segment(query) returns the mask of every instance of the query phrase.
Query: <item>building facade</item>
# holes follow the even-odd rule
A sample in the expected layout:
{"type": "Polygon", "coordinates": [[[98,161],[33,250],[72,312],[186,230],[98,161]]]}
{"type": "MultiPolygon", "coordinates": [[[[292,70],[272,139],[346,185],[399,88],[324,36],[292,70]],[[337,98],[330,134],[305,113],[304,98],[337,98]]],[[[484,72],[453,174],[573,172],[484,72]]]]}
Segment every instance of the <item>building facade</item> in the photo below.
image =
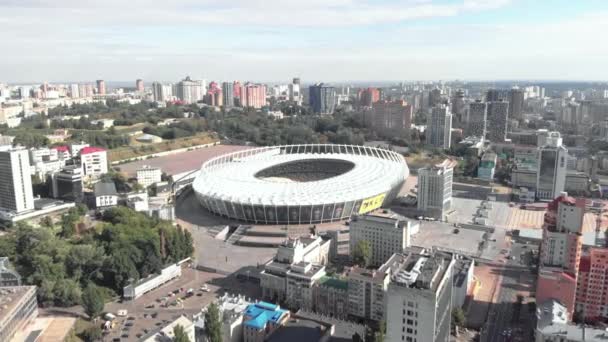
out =
{"type": "Polygon", "coordinates": [[[428,120],[426,135],[427,144],[440,149],[450,149],[451,144],[452,115],[449,106],[442,104],[433,107],[428,120]]]}
{"type": "Polygon", "coordinates": [[[311,108],[315,114],[333,114],[337,105],[337,100],[336,91],[334,87],[321,83],[309,86],[309,103],[311,108]]]}
{"type": "Polygon", "coordinates": [[[448,342],[450,338],[450,330],[452,306],[452,272],[454,261],[451,254],[436,252],[434,253],[414,253],[407,255],[405,262],[391,274],[391,281],[388,286],[386,302],[387,303],[386,316],[387,327],[386,338],[389,341],[424,342],[448,342]]]}
{"type": "Polygon", "coordinates": [[[149,186],[162,180],[162,169],[146,165],[137,170],[136,173],[137,182],[145,188],[149,186]]]}
{"type": "Polygon", "coordinates": [[[21,148],[13,148],[10,146],[3,146],[0,152],[0,208],[10,211],[18,213],[34,209],[34,201],[29,157],[28,150],[21,148]]]}
{"type": "Polygon", "coordinates": [[[481,102],[477,101],[469,104],[467,124],[465,128],[465,136],[473,136],[485,139],[486,135],[487,113],[487,105],[485,102],[481,102]]]}
{"type": "Polygon", "coordinates": [[[538,160],[536,189],[537,197],[541,199],[551,199],[559,197],[561,193],[565,190],[565,184],[567,172],[567,164],[568,150],[563,146],[561,137],[559,132],[550,132],[546,140],[545,145],[539,148],[538,153],[538,160]]]}
{"type": "Polygon", "coordinates": [[[12,286],[8,287],[0,287],[0,304],[2,307],[2,311],[0,311],[0,341],[11,341],[15,334],[25,328],[26,326],[34,321],[38,314],[38,310],[36,294],[36,286],[12,286]]]}
{"type": "Polygon", "coordinates": [[[390,102],[384,101],[378,101],[374,103],[371,112],[371,120],[367,120],[378,134],[385,137],[396,137],[405,138],[409,136],[413,117],[413,111],[412,106],[402,100],[390,102]]]}
{"type": "Polygon", "coordinates": [[[417,208],[426,214],[440,219],[444,217],[447,212],[452,209],[452,197],[453,169],[456,164],[453,160],[446,159],[443,163],[432,166],[418,169],[418,189],[417,208]]]}
{"type": "Polygon", "coordinates": [[[507,136],[508,126],[508,117],[509,103],[504,101],[495,101],[487,103],[487,126],[486,128],[489,140],[494,143],[501,143],[505,141],[507,136]]]}
{"type": "Polygon", "coordinates": [[[108,169],[107,152],[105,149],[97,147],[85,147],[79,150],[81,166],[83,171],[83,177],[90,179],[95,179],[99,177],[104,174],[108,173],[108,169]]]}
{"type": "Polygon", "coordinates": [[[53,198],[61,199],[65,201],[82,202],[83,198],[83,189],[82,168],[76,165],[65,166],[61,171],[52,174],[51,177],[52,192],[53,198]]]}

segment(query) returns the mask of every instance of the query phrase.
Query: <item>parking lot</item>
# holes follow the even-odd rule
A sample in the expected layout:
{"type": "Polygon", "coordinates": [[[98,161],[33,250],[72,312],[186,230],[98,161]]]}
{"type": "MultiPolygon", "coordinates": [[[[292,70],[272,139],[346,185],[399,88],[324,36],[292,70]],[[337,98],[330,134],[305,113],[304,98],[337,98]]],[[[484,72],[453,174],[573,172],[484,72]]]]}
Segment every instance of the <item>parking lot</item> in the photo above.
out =
{"type": "Polygon", "coordinates": [[[182,276],[132,301],[107,303],[104,311],[116,315],[121,310],[126,310],[126,315],[115,319],[112,329],[105,333],[104,340],[116,342],[121,341],[133,341],[156,329],[165,325],[183,314],[190,319],[219,296],[225,292],[242,294],[250,298],[260,298],[259,287],[254,282],[230,276],[227,277],[220,275],[184,267],[182,271],[182,276]],[[189,289],[193,289],[191,293],[187,293],[189,289]],[[204,285],[205,289],[201,289],[204,285]]]}

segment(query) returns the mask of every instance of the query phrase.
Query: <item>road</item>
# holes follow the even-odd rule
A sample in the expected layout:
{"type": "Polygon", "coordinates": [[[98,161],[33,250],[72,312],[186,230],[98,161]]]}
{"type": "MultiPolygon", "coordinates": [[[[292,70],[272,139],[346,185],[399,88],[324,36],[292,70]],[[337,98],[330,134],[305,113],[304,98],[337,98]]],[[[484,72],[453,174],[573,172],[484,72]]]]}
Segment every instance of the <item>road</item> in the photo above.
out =
{"type": "Polygon", "coordinates": [[[519,318],[515,315],[517,296],[521,295],[525,298],[533,291],[534,285],[533,276],[527,263],[529,260],[523,256],[529,249],[528,245],[514,243],[509,250],[510,254],[503,257],[504,263],[500,262],[496,269],[499,274],[499,281],[496,291],[493,303],[490,310],[487,324],[482,335],[482,341],[495,342],[502,342],[525,341],[524,337],[529,336],[529,330],[532,325],[527,321],[522,322],[521,315],[526,315],[526,308],[521,308],[519,318]]]}

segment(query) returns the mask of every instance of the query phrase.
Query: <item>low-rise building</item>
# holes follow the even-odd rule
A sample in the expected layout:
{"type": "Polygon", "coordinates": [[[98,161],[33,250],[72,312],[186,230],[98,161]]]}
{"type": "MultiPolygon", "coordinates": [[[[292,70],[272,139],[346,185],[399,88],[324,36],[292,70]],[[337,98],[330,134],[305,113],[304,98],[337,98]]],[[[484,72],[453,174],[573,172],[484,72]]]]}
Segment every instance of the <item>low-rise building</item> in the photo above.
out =
{"type": "Polygon", "coordinates": [[[244,313],[243,322],[243,342],[262,342],[277,329],[289,320],[290,314],[288,310],[281,309],[280,306],[265,302],[259,302],[248,306],[244,313]]]}
{"type": "Polygon", "coordinates": [[[96,208],[106,208],[118,205],[118,194],[114,182],[99,182],[95,184],[94,194],[95,198],[95,202],[96,208]]]}
{"type": "Polygon", "coordinates": [[[151,275],[123,288],[123,297],[128,300],[133,300],[150,291],[172,280],[181,276],[181,267],[176,264],[172,264],[161,270],[161,273],[151,275]]]}
{"type": "Polygon", "coordinates": [[[569,316],[567,308],[557,301],[552,299],[542,303],[537,308],[537,325],[535,331],[535,342],[603,342],[608,340],[608,332],[604,329],[590,327],[575,324],[569,321],[569,316]]]}
{"type": "Polygon", "coordinates": [[[478,178],[488,181],[493,181],[494,177],[497,160],[497,154],[492,152],[487,152],[482,156],[480,164],[478,168],[478,178]]]}
{"type": "Polygon", "coordinates": [[[136,176],[137,182],[145,188],[157,182],[161,182],[162,174],[162,169],[146,165],[136,171],[136,176]]]}
{"type": "Polygon", "coordinates": [[[163,326],[160,327],[150,332],[146,335],[141,337],[138,341],[147,342],[174,342],[174,330],[177,326],[181,326],[183,328],[186,335],[190,341],[195,341],[195,329],[194,324],[191,320],[184,316],[179,316],[179,317],[163,326]]]}

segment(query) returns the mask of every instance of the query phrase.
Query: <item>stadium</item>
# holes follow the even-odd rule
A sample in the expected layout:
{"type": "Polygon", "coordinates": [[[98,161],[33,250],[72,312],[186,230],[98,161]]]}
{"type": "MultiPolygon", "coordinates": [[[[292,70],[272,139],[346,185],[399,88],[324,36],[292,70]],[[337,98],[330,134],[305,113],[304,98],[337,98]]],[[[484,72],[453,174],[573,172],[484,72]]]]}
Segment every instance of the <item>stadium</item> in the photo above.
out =
{"type": "Polygon", "coordinates": [[[364,146],[320,144],[304,145],[289,145],[255,148],[226,154],[209,160],[202,165],[200,173],[193,182],[193,190],[202,206],[212,213],[233,219],[259,224],[305,224],[331,222],[349,218],[352,214],[363,214],[376,209],[393,200],[398,193],[410,172],[401,154],[382,149],[364,146]]]}

